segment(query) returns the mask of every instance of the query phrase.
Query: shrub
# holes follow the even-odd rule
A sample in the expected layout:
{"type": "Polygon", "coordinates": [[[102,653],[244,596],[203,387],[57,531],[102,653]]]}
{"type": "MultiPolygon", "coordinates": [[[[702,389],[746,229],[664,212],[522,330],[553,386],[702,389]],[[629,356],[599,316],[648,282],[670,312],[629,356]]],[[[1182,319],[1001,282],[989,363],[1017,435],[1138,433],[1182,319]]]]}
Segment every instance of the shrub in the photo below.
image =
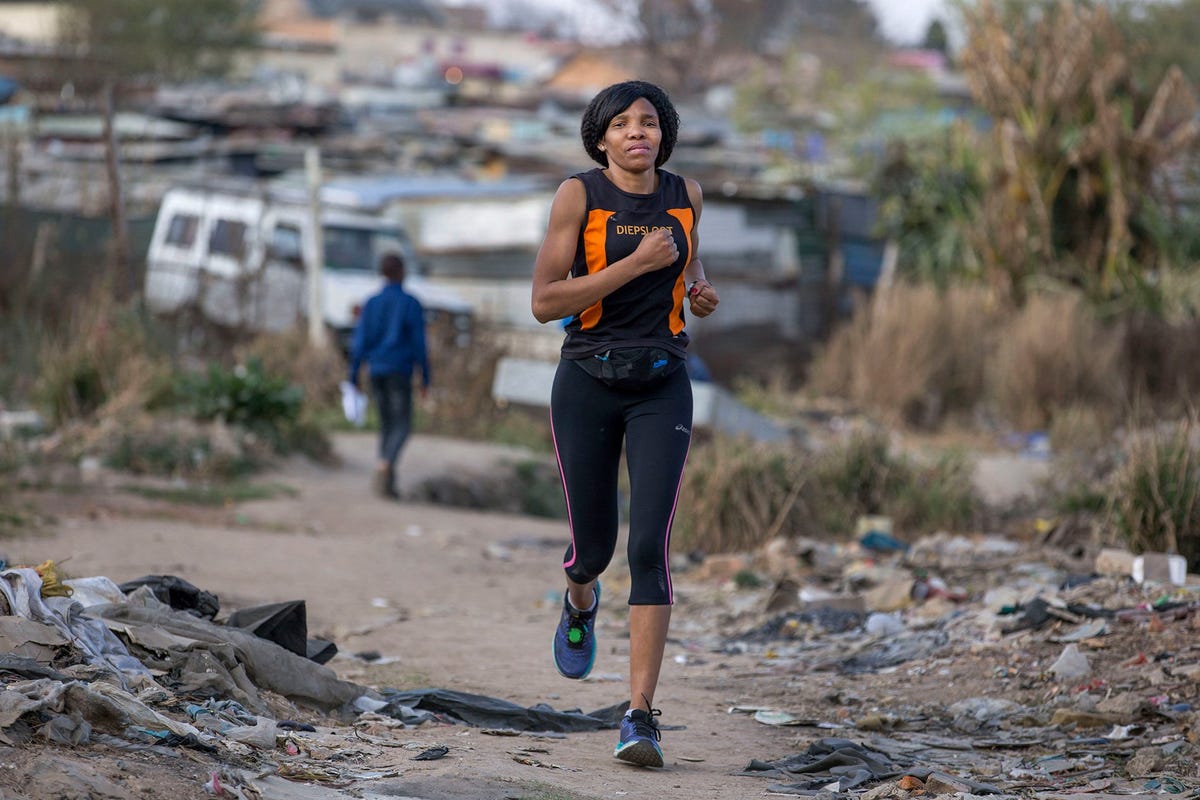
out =
{"type": "Polygon", "coordinates": [[[1200,455],[1197,451],[1196,436],[1200,431],[1200,421],[1193,415],[1177,425],[1137,434],[1131,437],[1125,449],[1125,459],[1116,469],[1109,489],[1108,516],[1116,530],[1134,552],[1153,551],[1177,553],[1186,557],[1190,567],[1200,566],[1200,455]]]}
{"type": "Polygon", "coordinates": [[[165,475],[180,478],[209,481],[226,481],[245,476],[262,466],[269,455],[268,449],[236,437],[230,429],[212,424],[203,425],[187,420],[172,420],[149,417],[129,422],[113,433],[110,440],[101,444],[106,466],[138,475],[165,475]]]}
{"type": "Polygon", "coordinates": [[[266,374],[260,361],[254,359],[229,369],[217,363],[210,364],[206,372],[182,376],[179,386],[179,396],[194,418],[201,421],[221,420],[270,437],[273,442],[281,444],[285,441],[287,429],[295,425],[299,419],[303,395],[301,389],[280,376],[266,374]]]}
{"type": "Polygon", "coordinates": [[[555,519],[567,519],[567,513],[561,478],[556,464],[540,460],[525,460],[514,464],[514,479],[515,489],[519,496],[521,513],[530,515],[555,519]]]}
{"type": "Polygon", "coordinates": [[[814,496],[810,503],[823,528],[832,534],[847,535],[853,531],[859,517],[865,515],[886,515],[893,519],[898,535],[926,530],[962,528],[972,522],[978,505],[972,481],[970,464],[963,454],[951,451],[926,462],[895,454],[885,432],[860,432],[822,454],[815,464],[812,482],[814,496]]]}
{"type": "Polygon", "coordinates": [[[776,535],[804,530],[808,516],[802,505],[807,457],[793,448],[720,438],[693,447],[685,474],[676,517],[676,536],[684,549],[708,552],[723,552],[755,549],[776,535]]]}
{"type": "Polygon", "coordinates": [[[498,404],[491,393],[498,363],[507,351],[492,332],[480,327],[474,333],[474,339],[470,347],[451,346],[447,343],[431,343],[430,354],[433,371],[433,381],[429,401],[419,408],[416,430],[430,433],[521,446],[541,452],[552,452],[549,413],[544,409],[529,409],[498,404]]]}
{"type": "Polygon", "coordinates": [[[336,405],[340,408],[340,382],[345,379],[348,367],[345,357],[335,345],[319,348],[311,346],[306,327],[299,326],[287,332],[257,335],[244,345],[235,349],[237,363],[258,363],[265,374],[277,377],[298,388],[306,405],[316,408],[336,405]]]}
{"type": "Polygon", "coordinates": [[[46,330],[40,345],[40,369],[33,390],[35,400],[54,424],[92,416],[104,405],[120,395],[140,392],[163,366],[154,359],[155,349],[140,319],[132,308],[116,304],[101,290],[92,295],[93,303],[79,303],[79,312],[59,334],[46,330]]]}
{"type": "Polygon", "coordinates": [[[13,490],[16,483],[15,476],[23,459],[10,443],[0,440],[0,536],[26,529],[34,524],[35,520],[13,490]]]}

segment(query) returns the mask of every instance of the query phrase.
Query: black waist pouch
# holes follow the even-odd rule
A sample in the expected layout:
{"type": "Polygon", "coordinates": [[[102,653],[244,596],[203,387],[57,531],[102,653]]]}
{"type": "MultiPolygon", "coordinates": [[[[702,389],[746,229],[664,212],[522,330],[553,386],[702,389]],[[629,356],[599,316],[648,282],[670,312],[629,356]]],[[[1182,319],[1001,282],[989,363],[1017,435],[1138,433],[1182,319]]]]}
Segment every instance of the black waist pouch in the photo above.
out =
{"type": "Polygon", "coordinates": [[[682,365],[685,360],[660,347],[629,347],[615,349],[574,361],[588,374],[613,388],[628,390],[642,389],[658,384],[682,365]]]}

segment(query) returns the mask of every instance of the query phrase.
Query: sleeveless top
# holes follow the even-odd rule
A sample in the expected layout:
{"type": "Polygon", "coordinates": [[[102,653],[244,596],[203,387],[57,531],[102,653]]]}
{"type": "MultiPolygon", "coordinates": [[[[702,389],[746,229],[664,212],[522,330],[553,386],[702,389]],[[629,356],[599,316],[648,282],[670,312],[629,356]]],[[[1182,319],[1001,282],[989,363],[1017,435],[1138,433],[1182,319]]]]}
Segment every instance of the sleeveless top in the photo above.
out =
{"type": "Polygon", "coordinates": [[[685,357],[689,338],[685,331],[683,270],[693,257],[691,239],[695,215],[683,177],[658,169],[658,190],[647,195],[623,192],[597,168],[572,176],[584,184],[587,201],[586,215],[579,236],[571,274],[576,277],[595,273],[633,253],[644,235],[663,226],[672,230],[680,256],[669,266],[638,276],[569,320],[561,353],[567,359],[585,358],[614,347],[658,346],[680,357],[685,357]]]}

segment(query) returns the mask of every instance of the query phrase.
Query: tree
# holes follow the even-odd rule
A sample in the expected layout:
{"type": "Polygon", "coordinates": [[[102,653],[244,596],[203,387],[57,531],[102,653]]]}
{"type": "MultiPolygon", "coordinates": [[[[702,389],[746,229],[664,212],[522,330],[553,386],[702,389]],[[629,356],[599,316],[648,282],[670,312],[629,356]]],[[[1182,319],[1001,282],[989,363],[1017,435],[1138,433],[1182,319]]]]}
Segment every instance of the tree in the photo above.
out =
{"type": "Polygon", "coordinates": [[[994,155],[981,223],[988,236],[982,255],[990,275],[1019,295],[1030,275],[1048,275],[1082,287],[1096,299],[1112,299],[1147,287],[1147,272],[1162,266],[1163,242],[1150,235],[1141,220],[1170,218],[1170,198],[1161,191],[1165,168],[1192,152],[1200,138],[1195,99],[1182,71],[1173,67],[1151,93],[1140,90],[1135,79],[1129,42],[1105,5],[1070,2],[1024,4],[983,0],[965,13],[967,41],[960,58],[976,101],[994,119],[994,155]]]}
{"type": "Polygon", "coordinates": [[[1172,67],[1176,65],[1191,84],[1200,84],[1200,50],[1195,46],[1200,37],[1200,0],[1180,0],[1168,3],[1131,3],[1127,0],[1121,0],[1116,13],[1117,21],[1126,32],[1136,49],[1135,73],[1140,84],[1144,87],[1157,85],[1172,67]]]}
{"type": "Polygon", "coordinates": [[[113,269],[118,271],[124,292],[133,291],[134,272],[130,257],[121,192],[118,146],[114,129],[116,106],[122,89],[132,85],[227,74],[232,68],[236,54],[255,43],[254,4],[249,0],[67,0],[60,32],[60,48],[71,58],[66,69],[77,90],[95,95],[105,119],[106,162],[109,181],[110,214],[113,225],[113,269]]]}
{"type": "Polygon", "coordinates": [[[949,42],[947,32],[944,23],[939,19],[934,19],[927,28],[922,44],[923,49],[934,50],[940,52],[944,55],[949,55],[949,42]]]}

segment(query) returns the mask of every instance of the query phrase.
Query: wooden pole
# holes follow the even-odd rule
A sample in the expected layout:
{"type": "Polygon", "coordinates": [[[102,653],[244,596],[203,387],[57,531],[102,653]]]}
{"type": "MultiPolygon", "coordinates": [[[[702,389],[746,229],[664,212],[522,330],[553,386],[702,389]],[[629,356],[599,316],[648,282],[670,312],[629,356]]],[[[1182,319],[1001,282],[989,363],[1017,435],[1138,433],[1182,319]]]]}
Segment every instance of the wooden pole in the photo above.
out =
{"type": "Polygon", "coordinates": [[[112,252],[113,286],[121,296],[129,296],[135,291],[133,269],[122,192],[117,135],[115,129],[115,80],[111,77],[105,79],[101,95],[106,168],[108,181],[110,217],[113,231],[112,252]]]}
{"type": "Polygon", "coordinates": [[[311,227],[309,256],[306,260],[306,277],[308,292],[308,334],[310,345],[321,350],[327,345],[327,339],[324,320],[322,281],[324,266],[324,252],[320,194],[321,178],[320,149],[314,144],[305,151],[305,164],[309,195],[310,229],[311,227]]]}

